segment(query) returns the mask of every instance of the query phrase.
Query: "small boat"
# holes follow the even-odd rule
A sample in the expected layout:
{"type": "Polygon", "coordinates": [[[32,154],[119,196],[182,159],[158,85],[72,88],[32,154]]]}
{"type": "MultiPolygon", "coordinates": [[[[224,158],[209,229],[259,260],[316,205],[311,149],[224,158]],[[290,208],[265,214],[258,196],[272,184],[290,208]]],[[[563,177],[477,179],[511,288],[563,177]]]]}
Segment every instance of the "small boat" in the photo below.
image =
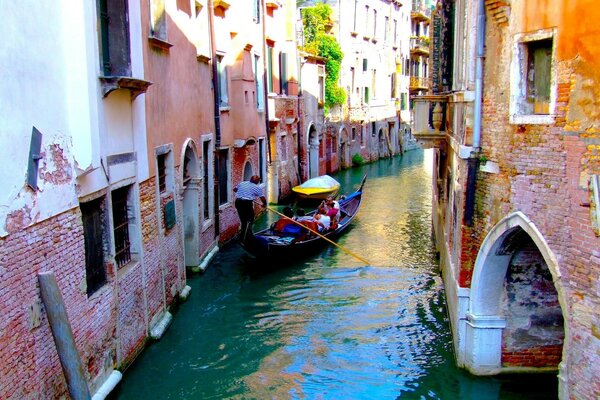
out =
{"type": "Polygon", "coordinates": [[[335,196],[338,194],[340,187],[340,183],[330,176],[328,175],[324,175],[309,179],[300,185],[293,187],[292,190],[296,195],[299,200],[323,200],[329,196],[335,196]]]}
{"type": "MultiPolygon", "coordinates": [[[[274,231],[272,226],[248,236],[245,241],[239,241],[240,244],[247,252],[260,259],[266,259],[274,263],[283,263],[298,259],[326,245],[328,241],[317,235],[310,233],[303,238],[274,231]]],[[[338,200],[340,208],[340,216],[336,229],[321,234],[328,239],[333,240],[339,236],[347,229],[359,210],[362,201],[363,189],[366,179],[365,175],[358,190],[351,194],[338,200]]],[[[313,210],[305,215],[314,215],[317,210],[313,210]]]]}

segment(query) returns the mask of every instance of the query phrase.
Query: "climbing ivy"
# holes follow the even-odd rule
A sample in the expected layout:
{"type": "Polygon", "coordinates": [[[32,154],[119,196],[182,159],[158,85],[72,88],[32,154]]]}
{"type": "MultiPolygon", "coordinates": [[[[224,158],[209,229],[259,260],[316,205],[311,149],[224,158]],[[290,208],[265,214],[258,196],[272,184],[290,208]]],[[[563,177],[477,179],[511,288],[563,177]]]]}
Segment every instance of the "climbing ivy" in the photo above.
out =
{"type": "Polygon", "coordinates": [[[326,73],[325,84],[325,105],[327,108],[345,103],[346,98],[346,93],[338,84],[341,63],[343,58],[343,53],[340,46],[335,37],[327,33],[327,27],[331,25],[331,19],[332,9],[328,4],[318,3],[316,5],[302,9],[303,29],[304,43],[303,50],[307,52],[325,58],[325,64],[326,73]]]}

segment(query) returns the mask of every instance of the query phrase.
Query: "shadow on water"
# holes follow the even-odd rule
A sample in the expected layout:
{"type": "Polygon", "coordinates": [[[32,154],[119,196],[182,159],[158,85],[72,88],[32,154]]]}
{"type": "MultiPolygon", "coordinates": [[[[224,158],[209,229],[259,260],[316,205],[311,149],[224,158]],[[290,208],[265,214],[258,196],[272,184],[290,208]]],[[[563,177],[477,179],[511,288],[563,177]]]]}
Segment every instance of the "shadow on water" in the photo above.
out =
{"type": "MultiPolygon", "coordinates": [[[[427,152],[413,151],[395,159],[385,160],[335,175],[345,193],[353,192],[364,175],[368,174],[363,205],[352,226],[339,240],[339,244],[351,249],[370,261],[368,266],[332,245],[302,260],[287,260],[270,267],[255,262],[236,244],[222,248],[203,275],[189,277],[188,283],[192,288],[191,296],[178,309],[172,325],[160,341],[151,344],[125,373],[123,381],[112,395],[113,399],[306,399],[551,399],[557,397],[557,377],[548,375],[526,376],[476,377],[456,367],[441,277],[431,234],[431,159],[427,152]]],[[[264,214],[256,223],[257,230],[273,221],[264,214]]]]}

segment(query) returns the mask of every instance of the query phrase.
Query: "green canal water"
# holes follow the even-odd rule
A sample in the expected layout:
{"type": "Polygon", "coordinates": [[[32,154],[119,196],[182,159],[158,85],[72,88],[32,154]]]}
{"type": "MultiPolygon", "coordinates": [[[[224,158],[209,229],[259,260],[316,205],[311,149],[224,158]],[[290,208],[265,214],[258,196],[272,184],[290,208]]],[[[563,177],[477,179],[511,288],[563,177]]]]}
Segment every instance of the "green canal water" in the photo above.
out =
{"type": "MultiPolygon", "coordinates": [[[[111,395],[112,399],[494,399],[557,399],[557,380],[554,375],[485,377],[475,377],[456,367],[441,278],[432,238],[431,211],[431,155],[429,151],[415,150],[404,155],[343,172],[335,176],[341,183],[343,192],[353,192],[366,172],[368,178],[364,190],[363,205],[351,228],[338,243],[369,261],[368,266],[335,246],[328,247],[318,254],[269,271],[256,272],[239,246],[231,245],[221,250],[203,275],[187,277],[192,294],[175,312],[173,323],[160,341],[151,344],[125,372],[123,380],[111,395]]],[[[257,230],[278,217],[273,214],[260,217],[255,226],[257,230]]]]}

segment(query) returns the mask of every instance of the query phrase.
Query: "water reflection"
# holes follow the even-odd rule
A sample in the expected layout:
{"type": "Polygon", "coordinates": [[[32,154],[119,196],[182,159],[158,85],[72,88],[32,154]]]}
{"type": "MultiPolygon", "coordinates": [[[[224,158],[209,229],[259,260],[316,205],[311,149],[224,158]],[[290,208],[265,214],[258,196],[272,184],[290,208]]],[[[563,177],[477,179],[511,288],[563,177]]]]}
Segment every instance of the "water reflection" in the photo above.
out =
{"type": "MultiPolygon", "coordinates": [[[[190,278],[193,293],[177,312],[173,324],[161,341],[150,346],[126,373],[124,380],[112,397],[123,399],[395,399],[489,399],[556,398],[555,378],[546,379],[540,388],[518,386],[524,379],[504,378],[476,378],[455,367],[442,287],[431,237],[431,177],[423,151],[414,151],[404,156],[344,172],[336,176],[347,194],[357,187],[364,174],[368,174],[363,205],[350,230],[338,242],[370,261],[368,266],[332,245],[314,257],[262,273],[253,273],[240,248],[232,246],[221,251],[204,275],[190,278]]],[[[270,216],[263,216],[257,225],[270,223],[270,216]]]]}

